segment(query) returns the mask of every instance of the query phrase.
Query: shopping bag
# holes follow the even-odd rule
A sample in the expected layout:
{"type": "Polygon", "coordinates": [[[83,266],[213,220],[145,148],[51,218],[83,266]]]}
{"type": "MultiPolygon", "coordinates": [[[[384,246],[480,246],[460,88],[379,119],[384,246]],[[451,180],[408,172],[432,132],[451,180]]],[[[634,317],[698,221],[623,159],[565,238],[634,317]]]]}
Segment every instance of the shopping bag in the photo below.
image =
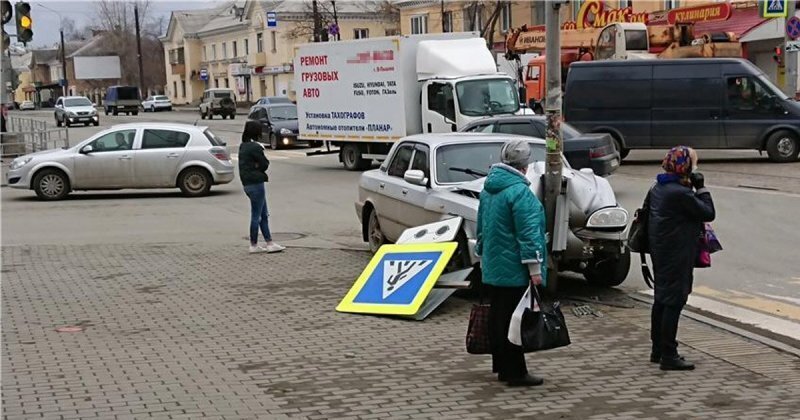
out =
{"type": "Polygon", "coordinates": [[[723,250],[721,244],[710,223],[705,223],[705,236],[709,253],[713,254],[714,253],[723,250]]]}
{"type": "Polygon", "coordinates": [[[536,286],[531,286],[532,294],[532,298],[539,304],[540,310],[536,311],[530,308],[526,308],[522,316],[521,325],[521,336],[522,348],[524,352],[532,352],[546,350],[566,346],[571,343],[568,331],[563,314],[560,308],[560,303],[558,302],[548,305],[543,302],[536,286]]]}
{"type": "Polygon", "coordinates": [[[525,310],[532,307],[531,296],[531,287],[529,286],[522,298],[520,300],[514,312],[513,312],[509,326],[508,341],[515,345],[520,346],[522,345],[521,332],[521,327],[522,317],[525,310]]]}
{"type": "Polygon", "coordinates": [[[491,354],[491,346],[489,336],[489,311],[490,305],[481,303],[473,305],[470,313],[466,339],[466,349],[469,354],[491,354]]]}

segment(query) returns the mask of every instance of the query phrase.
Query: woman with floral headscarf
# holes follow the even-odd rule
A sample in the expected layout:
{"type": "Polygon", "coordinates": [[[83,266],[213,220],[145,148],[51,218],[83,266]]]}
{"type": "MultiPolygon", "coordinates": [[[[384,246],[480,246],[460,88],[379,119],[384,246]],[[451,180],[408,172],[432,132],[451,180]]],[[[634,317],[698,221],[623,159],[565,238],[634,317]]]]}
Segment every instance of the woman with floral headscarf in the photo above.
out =
{"type": "Polygon", "coordinates": [[[648,194],[645,206],[649,206],[648,237],[655,278],[655,297],[652,310],[651,331],[652,351],[650,359],[652,363],[660,363],[661,370],[693,370],[695,365],[678,355],[676,338],[679,317],[692,289],[694,264],[698,251],[699,238],[705,223],[715,219],[715,211],[710,192],[705,188],[703,175],[696,171],[698,160],[696,151],[684,146],[676,146],[668,152],[662,163],[663,172],[657,176],[657,181],[648,194]]]}

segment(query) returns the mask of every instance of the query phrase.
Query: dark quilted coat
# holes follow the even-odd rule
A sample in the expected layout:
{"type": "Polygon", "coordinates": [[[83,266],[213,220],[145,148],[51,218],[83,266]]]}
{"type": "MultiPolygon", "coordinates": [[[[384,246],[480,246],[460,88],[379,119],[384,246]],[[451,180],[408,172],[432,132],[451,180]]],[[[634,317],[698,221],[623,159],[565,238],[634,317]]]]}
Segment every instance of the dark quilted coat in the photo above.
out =
{"type": "Polygon", "coordinates": [[[529,182],[521,173],[506,165],[498,164],[491,168],[480,196],[477,225],[477,240],[476,253],[482,257],[481,264],[483,283],[503,287],[512,287],[527,286],[531,280],[526,263],[540,262],[543,281],[547,278],[545,264],[546,249],[545,234],[546,230],[544,210],[542,205],[529,187],[529,182]]]}
{"type": "Polygon", "coordinates": [[[715,209],[710,193],[703,188],[695,193],[692,188],[676,182],[656,184],[649,194],[650,215],[648,228],[650,251],[654,269],[655,287],[655,299],[665,305],[683,305],[692,289],[694,265],[698,250],[698,242],[704,223],[715,219],[715,209]]]}

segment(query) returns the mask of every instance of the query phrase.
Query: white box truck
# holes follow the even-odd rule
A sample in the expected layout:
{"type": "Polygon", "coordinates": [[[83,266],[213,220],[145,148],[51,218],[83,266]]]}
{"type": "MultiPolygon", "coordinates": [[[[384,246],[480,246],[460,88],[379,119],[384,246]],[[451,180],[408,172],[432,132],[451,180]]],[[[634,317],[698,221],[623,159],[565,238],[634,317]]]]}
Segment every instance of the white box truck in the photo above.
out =
{"type": "Polygon", "coordinates": [[[323,142],[339,147],[339,159],[348,170],[368,169],[373,159],[382,161],[394,142],[405,136],[422,133],[452,132],[477,119],[489,116],[519,113],[520,105],[515,79],[497,71],[497,66],[483,39],[476,33],[448,33],[440,34],[389,37],[337,42],[307,44],[297,47],[294,60],[296,97],[299,117],[299,140],[323,142]]]}

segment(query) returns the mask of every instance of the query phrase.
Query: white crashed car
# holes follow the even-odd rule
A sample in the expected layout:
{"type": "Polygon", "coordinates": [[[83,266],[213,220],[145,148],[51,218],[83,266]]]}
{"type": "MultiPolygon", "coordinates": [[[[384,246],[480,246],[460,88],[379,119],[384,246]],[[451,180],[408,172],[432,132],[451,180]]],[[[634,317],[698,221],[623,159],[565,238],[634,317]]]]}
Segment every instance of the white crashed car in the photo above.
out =
{"type": "MultiPolygon", "coordinates": [[[[450,133],[446,134],[424,134],[403,138],[395,144],[380,168],[362,173],[359,184],[359,197],[355,207],[362,226],[363,238],[374,252],[383,244],[396,241],[405,229],[457,216],[463,217],[464,224],[457,238],[459,249],[451,262],[462,268],[479,265],[479,258],[475,254],[477,209],[485,175],[492,164],[498,163],[501,145],[512,136],[491,134],[450,133]]],[[[569,205],[569,229],[565,250],[560,252],[559,269],[580,272],[593,284],[612,286],[620,285],[627,276],[630,265],[630,254],[624,244],[627,238],[628,212],[618,205],[614,192],[606,179],[593,174],[590,169],[572,170],[563,159],[569,205]]],[[[530,142],[533,160],[527,176],[531,183],[531,189],[541,198],[543,194],[541,178],[545,171],[545,140],[526,137],[530,142]]]]}

